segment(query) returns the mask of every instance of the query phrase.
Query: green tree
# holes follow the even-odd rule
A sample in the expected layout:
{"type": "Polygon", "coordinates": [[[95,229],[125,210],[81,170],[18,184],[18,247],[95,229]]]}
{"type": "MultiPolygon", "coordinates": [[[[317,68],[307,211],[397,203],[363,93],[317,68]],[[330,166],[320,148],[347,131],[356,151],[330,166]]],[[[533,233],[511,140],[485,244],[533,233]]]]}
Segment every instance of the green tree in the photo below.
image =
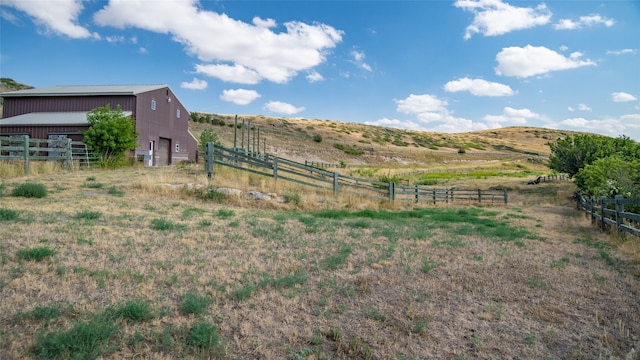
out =
{"type": "Polygon", "coordinates": [[[573,136],[568,136],[555,142],[550,144],[551,151],[550,160],[550,168],[559,172],[566,173],[571,177],[575,176],[583,167],[590,164],[599,159],[609,157],[615,155],[627,160],[640,159],[640,147],[631,139],[625,136],[614,138],[597,135],[580,134],[573,136]]]}
{"type": "Polygon", "coordinates": [[[630,161],[617,155],[599,159],[581,169],[575,176],[575,183],[585,195],[598,197],[603,196],[612,197],[616,195],[622,195],[628,198],[640,196],[640,185],[638,182],[640,178],[640,160],[636,159],[630,161]]]}
{"type": "Polygon", "coordinates": [[[201,133],[199,141],[199,148],[202,153],[204,153],[206,149],[206,143],[209,142],[213,142],[215,146],[223,146],[218,138],[217,134],[210,129],[206,129],[201,133]]]}
{"type": "Polygon", "coordinates": [[[84,141],[89,149],[100,155],[100,161],[102,166],[117,166],[122,164],[127,150],[133,150],[137,145],[137,139],[139,134],[135,131],[135,119],[126,116],[118,104],[115,109],[111,109],[110,103],[105,106],[96,108],[92,110],[87,114],[87,118],[90,128],[84,132],[84,141]]]}

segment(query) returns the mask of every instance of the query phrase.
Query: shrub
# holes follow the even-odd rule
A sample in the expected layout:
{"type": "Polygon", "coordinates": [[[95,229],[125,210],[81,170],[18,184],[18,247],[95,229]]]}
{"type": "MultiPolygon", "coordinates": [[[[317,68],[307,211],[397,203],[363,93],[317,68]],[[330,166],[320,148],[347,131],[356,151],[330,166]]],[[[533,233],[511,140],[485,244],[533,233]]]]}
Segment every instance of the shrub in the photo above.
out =
{"type": "Polygon", "coordinates": [[[299,205],[301,201],[301,197],[299,193],[297,192],[290,191],[283,194],[284,199],[286,203],[292,203],[297,206],[299,205]]]}
{"type": "Polygon", "coordinates": [[[20,259],[27,260],[40,261],[45,258],[54,255],[56,251],[47,247],[37,247],[33,248],[29,248],[18,250],[16,253],[16,257],[20,259]]]}
{"type": "Polygon", "coordinates": [[[18,197],[37,198],[41,198],[47,196],[47,190],[45,186],[41,184],[35,183],[25,183],[15,187],[13,190],[12,195],[18,197]]]}
{"type": "Polygon", "coordinates": [[[323,139],[321,135],[320,134],[316,134],[313,136],[313,140],[318,143],[321,143],[323,139]]]}

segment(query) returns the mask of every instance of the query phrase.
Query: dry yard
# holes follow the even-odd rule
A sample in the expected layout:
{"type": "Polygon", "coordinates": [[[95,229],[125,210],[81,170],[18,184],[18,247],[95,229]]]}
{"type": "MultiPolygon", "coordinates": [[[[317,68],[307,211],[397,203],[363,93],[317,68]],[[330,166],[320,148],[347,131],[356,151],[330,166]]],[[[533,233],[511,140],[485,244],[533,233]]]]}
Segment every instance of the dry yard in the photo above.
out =
{"type": "Polygon", "coordinates": [[[640,359],[640,256],[637,238],[621,239],[600,233],[565,200],[571,192],[567,184],[547,184],[512,192],[508,206],[448,205],[417,208],[309,193],[303,188],[272,187],[269,180],[225,171],[212,183],[284,194],[285,203],[213,196],[204,201],[191,186],[207,183],[201,167],[161,169],[97,170],[0,179],[0,322],[0,359],[29,358],[129,358],[162,359],[184,358],[277,359],[640,359]],[[28,181],[43,184],[49,192],[43,199],[10,196],[15,187],[28,181]]]}

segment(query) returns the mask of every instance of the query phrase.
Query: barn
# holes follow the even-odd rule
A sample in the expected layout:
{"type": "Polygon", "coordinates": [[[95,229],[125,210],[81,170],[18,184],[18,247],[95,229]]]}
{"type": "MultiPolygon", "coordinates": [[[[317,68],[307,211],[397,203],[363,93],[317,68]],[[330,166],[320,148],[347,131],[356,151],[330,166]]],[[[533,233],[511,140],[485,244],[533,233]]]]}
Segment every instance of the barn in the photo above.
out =
{"type": "Polygon", "coordinates": [[[28,135],[32,138],[43,139],[63,139],[68,138],[74,141],[82,141],[84,131],[89,128],[86,116],[87,112],[98,107],[109,105],[114,108],[119,104],[125,114],[134,118],[136,123],[135,128],[139,134],[137,147],[131,155],[148,166],[162,166],[175,164],[181,161],[195,161],[197,153],[197,140],[188,129],[189,113],[167,85],[91,85],[87,86],[60,86],[5,92],[1,94],[4,103],[2,117],[0,121],[0,136],[28,135]]]}

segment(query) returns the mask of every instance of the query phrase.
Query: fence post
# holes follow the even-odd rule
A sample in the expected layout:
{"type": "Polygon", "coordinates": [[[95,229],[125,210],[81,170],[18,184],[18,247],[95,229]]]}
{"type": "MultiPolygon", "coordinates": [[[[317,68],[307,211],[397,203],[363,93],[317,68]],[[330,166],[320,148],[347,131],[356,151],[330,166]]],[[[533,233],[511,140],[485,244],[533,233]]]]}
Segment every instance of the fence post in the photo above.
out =
{"type": "Polygon", "coordinates": [[[388,186],[389,196],[389,200],[391,201],[395,201],[395,182],[391,181],[388,186]]]}
{"type": "Polygon", "coordinates": [[[71,146],[72,141],[69,137],[67,140],[67,144],[66,151],[67,151],[66,156],[67,168],[71,168],[72,169],[74,168],[73,163],[72,144],[71,146]]]}
{"type": "Polygon", "coordinates": [[[454,200],[454,189],[450,189],[449,191],[450,193],[451,201],[453,204],[454,200]]]}
{"type": "Polygon", "coordinates": [[[337,196],[338,194],[338,186],[339,174],[336,172],[334,172],[333,175],[333,186],[334,196],[337,196]]]}
{"type": "Polygon", "coordinates": [[[476,190],[478,191],[478,200],[480,204],[481,202],[481,198],[482,196],[481,191],[480,189],[476,190]]]}
{"type": "Polygon", "coordinates": [[[606,207],[605,202],[606,198],[607,197],[603,196],[600,198],[601,206],[601,230],[604,231],[605,229],[605,209],[606,207]]]}
{"type": "Polygon", "coordinates": [[[447,188],[445,191],[445,202],[448,203],[449,201],[449,191],[447,188]]]}
{"type": "Polygon", "coordinates": [[[504,190],[504,203],[507,204],[508,202],[508,191],[506,188],[502,190],[504,190]]]}
{"type": "Polygon", "coordinates": [[[591,196],[590,201],[589,199],[589,204],[591,219],[591,223],[594,224],[595,224],[596,221],[595,216],[595,196],[591,196]]]}
{"type": "Polygon", "coordinates": [[[415,202],[418,203],[419,201],[419,189],[418,185],[414,185],[415,191],[415,202]]]}
{"type": "Polygon", "coordinates": [[[436,204],[436,191],[435,187],[432,191],[432,196],[433,204],[436,204]]]}
{"type": "Polygon", "coordinates": [[[620,213],[624,212],[624,204],[622,200],[624,199],[623,195],[615,195],[614,199],[615,201],[615,206],[616,226],[619,233],[621,230],[622,220],[622,216],[620,213]]]}
{"type": "Polygon", "coordinates": [[[29,135],[24,135],[23,139],[24,141],[24,167],[25,175],[29,175],[30,173],[29,160],[29,135]]]}
{"type": "Polygon", "coordinates": [[[208,178],[211,179],[213,175],[214,170],[213,165],[213,156],[214,144],[211,142],[207,142],[205,146],[206,151],[205,158],[205,170],[207,173],[208,178]]]}
{"type": "Polygon", "coordinates": [[[278,177],[278,157],[274,157],[273,164],[273,176],[275,181],[277,181],[278,177]]]}

